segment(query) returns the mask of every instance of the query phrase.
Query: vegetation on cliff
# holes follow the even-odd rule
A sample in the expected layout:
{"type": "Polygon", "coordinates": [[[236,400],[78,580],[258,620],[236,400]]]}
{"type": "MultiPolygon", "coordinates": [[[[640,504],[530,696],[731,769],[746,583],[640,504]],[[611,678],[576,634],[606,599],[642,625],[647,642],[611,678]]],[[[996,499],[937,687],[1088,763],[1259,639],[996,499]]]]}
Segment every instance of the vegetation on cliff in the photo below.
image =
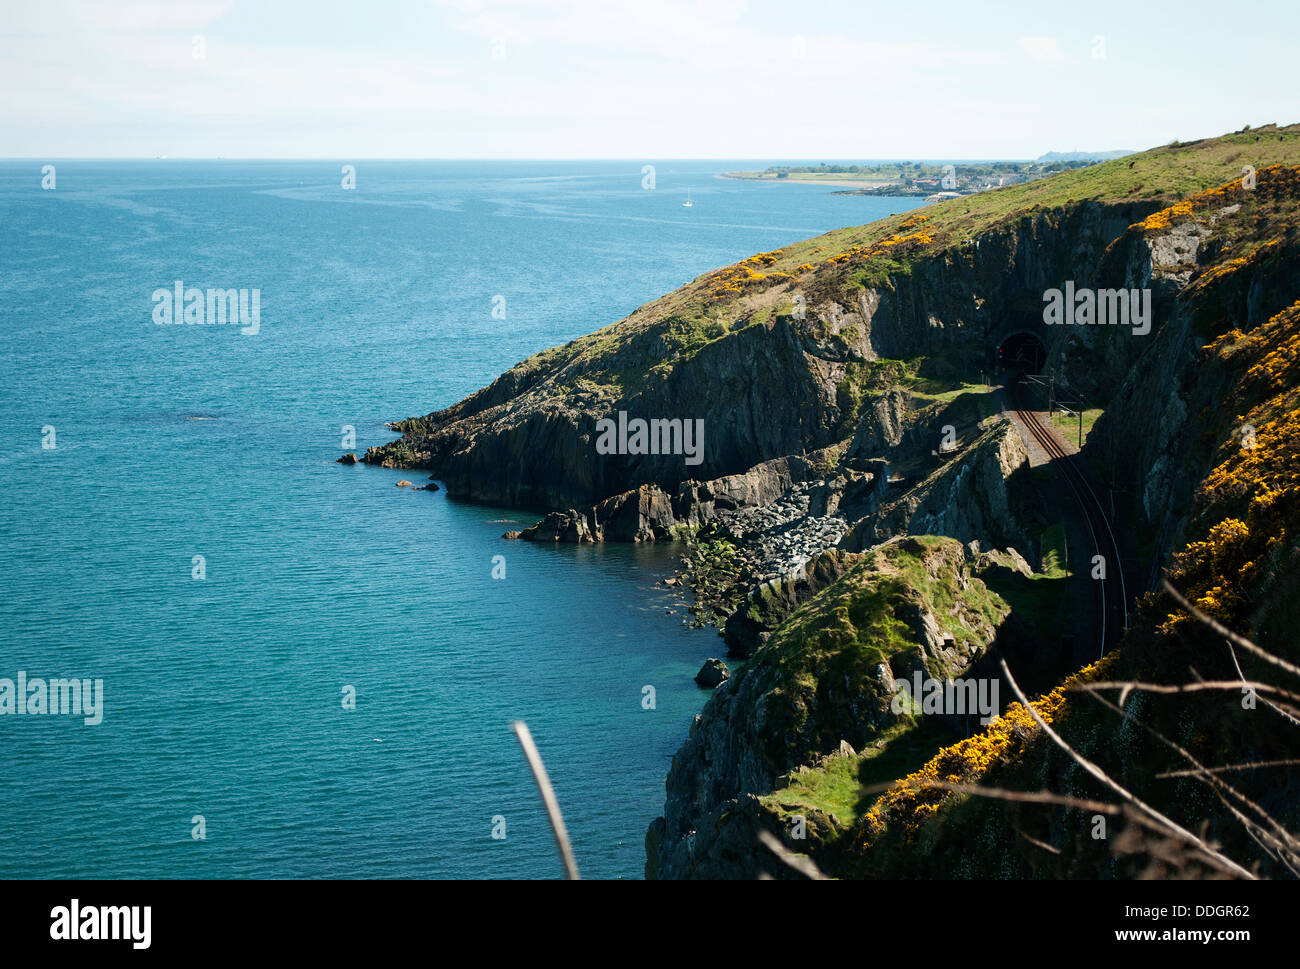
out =
{"type": "Polygon", "coordinates": [[[773,804],[796,796],[835,803],[840,816],[824,820],[827,845],[854,817],[844,809],[862,785],[860,766],[869,759],[878,770],[912,762],[935,747],[945,728],[924,720],[919,711],[896,702],[896,679],[911,683],[914,675],[939,679],[963,676],[994,644],[1011,607],[980,575],[1004,568],[1008,558],[976,553],[951,538],[910,535],[849,558],[844,572],[807,602],[794,608],[733,678],[714,693],[672,764],[666,817],[655,833],[654,872],[663,877],[714,877],[744,874],[744,862],[730,858],[730,848],[744,827],[735,821],[760,802],[744,799],[778,789],[773,804]],[[836,772],[837,781],[829,785],[801,766],[811,761],[836,772]],[[854,776],[843,774],[848,764],[854,765],[854,776]]]}

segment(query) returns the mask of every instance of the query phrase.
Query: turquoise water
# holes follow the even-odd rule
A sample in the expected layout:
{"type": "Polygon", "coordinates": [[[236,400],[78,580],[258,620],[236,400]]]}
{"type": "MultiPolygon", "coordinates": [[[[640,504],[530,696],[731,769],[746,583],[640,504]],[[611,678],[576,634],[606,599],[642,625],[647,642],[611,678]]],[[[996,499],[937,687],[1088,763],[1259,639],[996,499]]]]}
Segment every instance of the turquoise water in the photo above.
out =
{"type": "Polygon", "coordinates": [[[449,405],[529,354],[598,328],[708,269],[824,231],[909,208],[914,202],[831,196],[824,187],[743,183],[713,177],[741,162],[658,163],[656,190],[641,188],[641,162],[358,162],[356,190],[341,190],[339,165],[319,162],[56,161],[56,189],[40,190],[40,162],[0,161],[0,627],[0,676],[103,678],[103,723],[67,716],[0,716],[0,877],[555,877],[560,871],[549,829],[509,724],[526,719],[548,764],[585,877],[640,877],[645,826],[661,810],[667,765],[704,697],[690,677],[722,645],[713,632],[685,629],[680,605],[656,582],[675,565],[670,549],[536,546],[499,539],[537,516],[394,487],[400,472],[337,465],[345,424],[356,428],[356,451],[392,438],[383,422],[449,405]],[[260,289],[260,330],[155,325],[151,294],[179,279],[191,286],[260,289]],[[506,578],[492,579],[493,555],[505,555],[506,578]],[[656,710],[642,709],[643,687],[656,688],[656,710]],[[203,815],[207,839],[191,838],[194,816],[203,815]],[[343,687],[356,688],[356,710],[343,709],[343,687]],[[192,578],[193,556],[204,556],[206,579],[192,578]],[[492,318],[494,296],[505,297],[505,320],[492,318]],[[492,839],[494,817],[505,817],[505,839],[492,839]]]}

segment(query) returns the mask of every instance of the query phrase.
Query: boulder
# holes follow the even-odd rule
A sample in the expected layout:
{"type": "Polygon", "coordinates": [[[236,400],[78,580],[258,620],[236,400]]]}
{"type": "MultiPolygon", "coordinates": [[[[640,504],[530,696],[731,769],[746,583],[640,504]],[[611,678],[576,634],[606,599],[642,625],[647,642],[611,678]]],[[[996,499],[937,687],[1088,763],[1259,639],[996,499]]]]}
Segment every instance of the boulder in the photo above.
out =
{"type": "Polygon", "coordinates": [[[715,658],[708,658],[695,677],[695,682],[702,687],[713,689],[730,678],[730,671],[722,660],[715,658]]]}
{"type": "Polygon", "coordinates": [[[594,519],[601,523],[602,538],[606,540],[628,542],[651,542],[669,536],[673,527],[678,524],[673,510],[671,498],[656,485],[644,485],[610,498],[598,504],[593,510],[594,519]]]}
{"type": "Polygon", "coordinates": [[[350,452],[335,460],[336,462],[344,465],[354,465],[358,463],[358,458],[355,452],[350,452]]]}
{"type": "Polygon", "coordinates": [[[595,542],[597,538],[588,521],[587,517],[574,509],[563,512],[551,512],[540,522],[524,530],[518,537],[527,541],[545,541],[579,543],[595,542]]]}

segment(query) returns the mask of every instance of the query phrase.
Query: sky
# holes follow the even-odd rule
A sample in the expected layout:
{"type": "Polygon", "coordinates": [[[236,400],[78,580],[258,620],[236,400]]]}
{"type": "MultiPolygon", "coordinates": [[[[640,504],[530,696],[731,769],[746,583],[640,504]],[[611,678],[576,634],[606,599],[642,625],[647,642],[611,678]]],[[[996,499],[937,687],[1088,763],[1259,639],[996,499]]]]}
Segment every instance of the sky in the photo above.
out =
{"type": "Polygon", "coordinates": [[[0,157],[405,158],[1031,159],[1048,151],[1139,149],[1265,124],[1300,122],[1300,80],[1295,73],[1300,1],[1262,0],[1234,5],[1198,0],[1038,0],[775,2],[771,0],[354,0],[7,0],[0,26],[0,157]]]}

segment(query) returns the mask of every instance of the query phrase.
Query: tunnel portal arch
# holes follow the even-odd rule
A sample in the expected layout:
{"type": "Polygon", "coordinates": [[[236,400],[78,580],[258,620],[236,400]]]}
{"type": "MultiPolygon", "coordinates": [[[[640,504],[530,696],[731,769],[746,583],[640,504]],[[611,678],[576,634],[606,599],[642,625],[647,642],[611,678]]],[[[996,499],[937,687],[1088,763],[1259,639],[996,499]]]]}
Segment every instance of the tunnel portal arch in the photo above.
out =
{"type": "Polygon", "coordinates": [[[999,370],[1012,370],[1035,374],[1041,373],[1046,360],[1046,347],[1042,340],[1036,333],[1026,330],[1019,330],[1004,336],[997,349],[997,364],[999,370]]]}

